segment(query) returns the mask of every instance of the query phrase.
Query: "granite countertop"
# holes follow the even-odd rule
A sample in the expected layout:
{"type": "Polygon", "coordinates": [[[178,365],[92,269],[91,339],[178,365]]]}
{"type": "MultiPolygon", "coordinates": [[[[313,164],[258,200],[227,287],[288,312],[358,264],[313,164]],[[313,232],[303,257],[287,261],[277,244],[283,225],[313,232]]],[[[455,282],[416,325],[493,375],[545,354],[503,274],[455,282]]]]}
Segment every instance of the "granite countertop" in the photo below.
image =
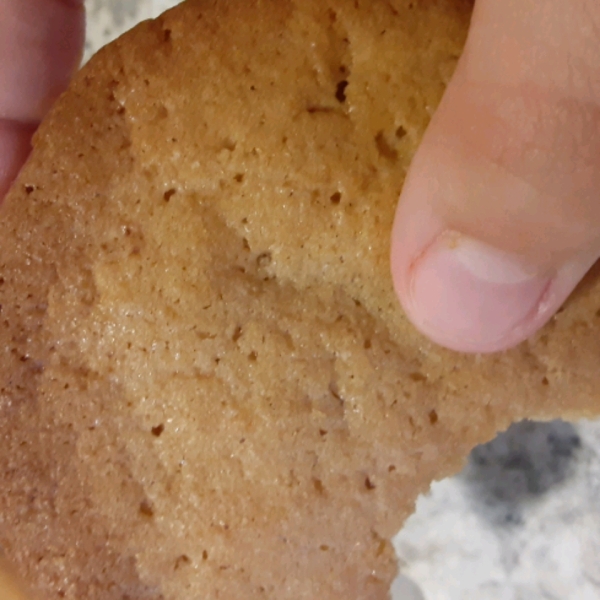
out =
{"type": "MultiPolygon", "coordinates": [[[[419,499],[416,512],[394,540],[404,577],[398,579],[393,590],[393,600],[600,600],[600,439],[600,423],[584,422],[575,425],[557,421],[550,423],[520,423],[488,444],[473,451],[465,470],[455,477],[433,484],[430,494],[419,499]]],[[[101,46],[143,19],[154,17],[175,4],[177,0],[86,0],[88,20],[86,59],[101,46]]]]}

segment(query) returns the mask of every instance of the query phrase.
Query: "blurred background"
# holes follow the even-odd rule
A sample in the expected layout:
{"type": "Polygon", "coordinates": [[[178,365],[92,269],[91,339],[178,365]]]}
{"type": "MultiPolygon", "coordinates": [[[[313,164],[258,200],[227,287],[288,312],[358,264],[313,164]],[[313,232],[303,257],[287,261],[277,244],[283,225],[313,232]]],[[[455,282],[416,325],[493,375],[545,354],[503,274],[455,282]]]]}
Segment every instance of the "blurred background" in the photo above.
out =
{"type": "MultiPolygon", "coordinates": [[[[392,591],[394,600],[600,600],[600,423],[585,422],[572,424],[556,421],[549,423],[524,422],[515,425],[492,442],[473,451],[463,472],[452,478],[433,484],[430,493],[418,499],[417,510],[394,540],[403,575],[397,580],[392,591]]],[[[143,19],[152,18],[176,4],[178,0],[85,0],[88,20],[85,60],[101,47],[143,19]]]]}

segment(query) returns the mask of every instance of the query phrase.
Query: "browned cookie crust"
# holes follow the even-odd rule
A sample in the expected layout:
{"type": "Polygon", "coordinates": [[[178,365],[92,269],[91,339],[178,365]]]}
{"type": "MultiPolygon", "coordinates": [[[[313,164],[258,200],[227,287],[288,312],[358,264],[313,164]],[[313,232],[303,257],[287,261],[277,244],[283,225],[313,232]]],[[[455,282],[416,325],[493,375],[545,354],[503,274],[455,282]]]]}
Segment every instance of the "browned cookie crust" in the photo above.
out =
{"type": "Polygon", "coordinates": [[[191,0],[155,21],[144,23],[100,53],[80,73],[37,133],[34,153],[1,210],[0,269],[0,545],[44,598],[101,599],[384,599],[396,568],[390,540],[431,480],[456,472],[470,448],[521,417],[581,416],[598,412],[600,340],[598,283],[589,283],[534,341],[494,357],[466,357],[436,348],[410,328],[397,304],[388,272],[388,241],[394,209],[410,158],[451,74],[465,38],[471,4],[466,0],[191,0]]]}

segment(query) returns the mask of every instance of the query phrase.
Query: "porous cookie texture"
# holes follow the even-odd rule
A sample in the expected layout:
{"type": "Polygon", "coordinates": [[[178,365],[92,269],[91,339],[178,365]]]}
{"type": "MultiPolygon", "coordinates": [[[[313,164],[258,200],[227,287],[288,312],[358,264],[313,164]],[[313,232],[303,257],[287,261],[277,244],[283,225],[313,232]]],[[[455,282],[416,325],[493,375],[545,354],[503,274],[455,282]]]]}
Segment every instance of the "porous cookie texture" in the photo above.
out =
{"type": "Polygon", "coordinates": [[[390,540],[431,480],[456,472],[470,449],[521,417],[582,416],[598,412],[600,337],[600,285],[588,279],[568,306],[531,342],[493,357],[467,357],[432,346],[408,324],[395,299],[388,270],[389,237],[394,210],[409,161],[458,59],[467,31],[471,3],[465,0],[191,0],[156,20],[144,23],[101,52],[78,75],[35,136],[33,154],[2,207],[0,250],[0,546],[42,598],[80,599],[384,599],[397,568],[390,540]]]}

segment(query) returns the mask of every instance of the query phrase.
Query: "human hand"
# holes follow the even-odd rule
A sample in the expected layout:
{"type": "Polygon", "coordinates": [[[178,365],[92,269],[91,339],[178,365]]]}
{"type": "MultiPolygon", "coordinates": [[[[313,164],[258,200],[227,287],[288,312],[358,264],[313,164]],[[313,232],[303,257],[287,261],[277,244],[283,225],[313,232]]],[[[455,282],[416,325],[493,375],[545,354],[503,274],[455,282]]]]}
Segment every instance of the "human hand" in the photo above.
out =
{"type": "Polygon", "coordinates": [[[600,255],[600,3],[594,0],[477,0],[467,43],[454,76],[431,123],[409,171],[396,216],[392,239],[392,271],[395,288],[408,316],[419,329],[437,343],[459,351],[486,352],[507,349],[532,335],[552,316],[600,255]]]}
{"type": "MultiPolygon", "coordinates": [[[[0,5],[0,203],[29,153],[31,138],[40,121],[56,97],[62,92],[80,61],[84,38],[84,13],[83,0],[1,0],[0,5]]],[[[4,563],[0,561],[0,599],[5,600],[21,600],[25,597],[4,563]]]]}
{"type": "Polygon", "coordinates": [[[64,90],[73,72],[79,64],[83,47],[85,31],[85,18],[83,0],[3,0],[0,4],[0,203],[29,153],[31,138],[40,121],[58,95],[64,90]]]}

